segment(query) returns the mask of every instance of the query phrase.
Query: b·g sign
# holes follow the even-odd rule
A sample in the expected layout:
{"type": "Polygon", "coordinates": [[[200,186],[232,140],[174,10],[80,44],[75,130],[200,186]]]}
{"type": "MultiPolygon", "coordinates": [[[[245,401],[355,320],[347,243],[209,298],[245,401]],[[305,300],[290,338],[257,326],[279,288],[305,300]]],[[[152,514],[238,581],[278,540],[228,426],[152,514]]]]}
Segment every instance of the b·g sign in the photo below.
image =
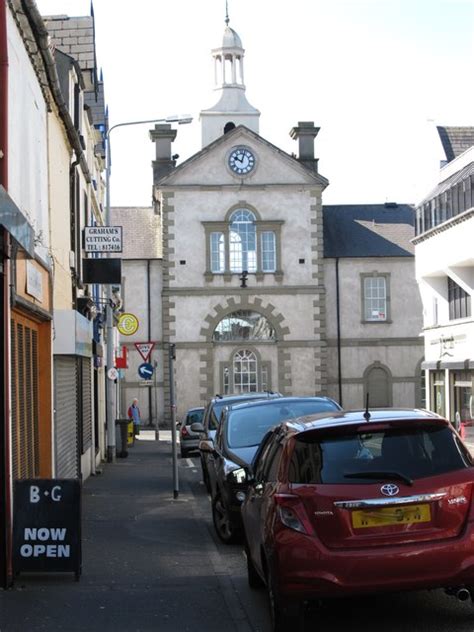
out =
{"type": "Polygon", "coordinates": [[[73,479],[32,479],[16,481],[14,489],[14,510],[13,553],[14,573],[38,571],[45,572],[74,572],[77,579],[81,571],[81,490],[80,481],[73,479]]]}

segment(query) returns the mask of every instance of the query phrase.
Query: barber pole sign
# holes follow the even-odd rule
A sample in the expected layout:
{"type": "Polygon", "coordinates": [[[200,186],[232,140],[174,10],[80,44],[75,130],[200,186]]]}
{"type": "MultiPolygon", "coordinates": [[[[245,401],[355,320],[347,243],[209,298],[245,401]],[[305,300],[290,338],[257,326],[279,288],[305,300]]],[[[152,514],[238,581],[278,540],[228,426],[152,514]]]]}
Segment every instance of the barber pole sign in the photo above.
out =
{"type": "Polygon", "coordinates": [[[156,343],[152,342],[141,342],[139,343],[135,343],[135,346],[137,350],[140,354],[144,361],[145,362],[147,362],[153,349],[156,343]]]}

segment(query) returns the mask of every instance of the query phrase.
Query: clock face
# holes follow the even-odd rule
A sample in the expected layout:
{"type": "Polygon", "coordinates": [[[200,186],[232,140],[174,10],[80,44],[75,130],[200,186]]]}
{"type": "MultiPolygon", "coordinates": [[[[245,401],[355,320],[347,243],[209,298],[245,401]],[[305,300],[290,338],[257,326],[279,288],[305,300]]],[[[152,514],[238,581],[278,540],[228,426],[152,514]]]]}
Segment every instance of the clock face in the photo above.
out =
{"type": "Polygon", "coordinates": [[[256,161],[255,157],[251,150],[245,147],[238,147],[233,149],[228,158],[228,163],[231,170],[236,174],[241,175],[245,175],[249,173],[254,169],[256,161]]]}

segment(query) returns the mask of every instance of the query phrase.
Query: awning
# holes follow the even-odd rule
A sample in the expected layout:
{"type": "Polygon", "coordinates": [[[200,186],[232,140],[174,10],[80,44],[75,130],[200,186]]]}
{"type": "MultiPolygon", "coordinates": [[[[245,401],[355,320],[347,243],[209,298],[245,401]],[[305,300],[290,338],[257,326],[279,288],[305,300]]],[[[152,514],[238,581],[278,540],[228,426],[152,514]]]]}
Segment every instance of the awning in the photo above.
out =
{"type": "Polygon", "coordinates": [[[4,187],[0,185],[0,227],[5,228],[12,237],[26,253],[29,258],[34,258],[34,230],[30,223],[8,194],[4,187]]]}
{"type": "Polygon", "coordinates": [[[474,360],[467,359],[463,361],[453,361],[455,360],[447,361],[426,361],[422,362],[421,367],[422,369],[433,370],[449,369],[452,370],[468,370],[474,367],[474,360]]]}

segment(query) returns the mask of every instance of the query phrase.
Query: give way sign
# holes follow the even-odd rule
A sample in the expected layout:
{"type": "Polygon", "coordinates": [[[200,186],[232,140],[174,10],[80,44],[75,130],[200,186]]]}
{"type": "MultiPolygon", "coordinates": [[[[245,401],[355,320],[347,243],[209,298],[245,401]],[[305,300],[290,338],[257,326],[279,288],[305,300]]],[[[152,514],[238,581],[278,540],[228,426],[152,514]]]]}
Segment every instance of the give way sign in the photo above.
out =
{"type": "Polygon", "coordinates": [[[135,343],[135,346],[138,351],[145,362],[147,362],[147,361],[150,356],[151,352],[155,345],[155,343],[153,342],[138,342],[140,343],[135,343]]]}

